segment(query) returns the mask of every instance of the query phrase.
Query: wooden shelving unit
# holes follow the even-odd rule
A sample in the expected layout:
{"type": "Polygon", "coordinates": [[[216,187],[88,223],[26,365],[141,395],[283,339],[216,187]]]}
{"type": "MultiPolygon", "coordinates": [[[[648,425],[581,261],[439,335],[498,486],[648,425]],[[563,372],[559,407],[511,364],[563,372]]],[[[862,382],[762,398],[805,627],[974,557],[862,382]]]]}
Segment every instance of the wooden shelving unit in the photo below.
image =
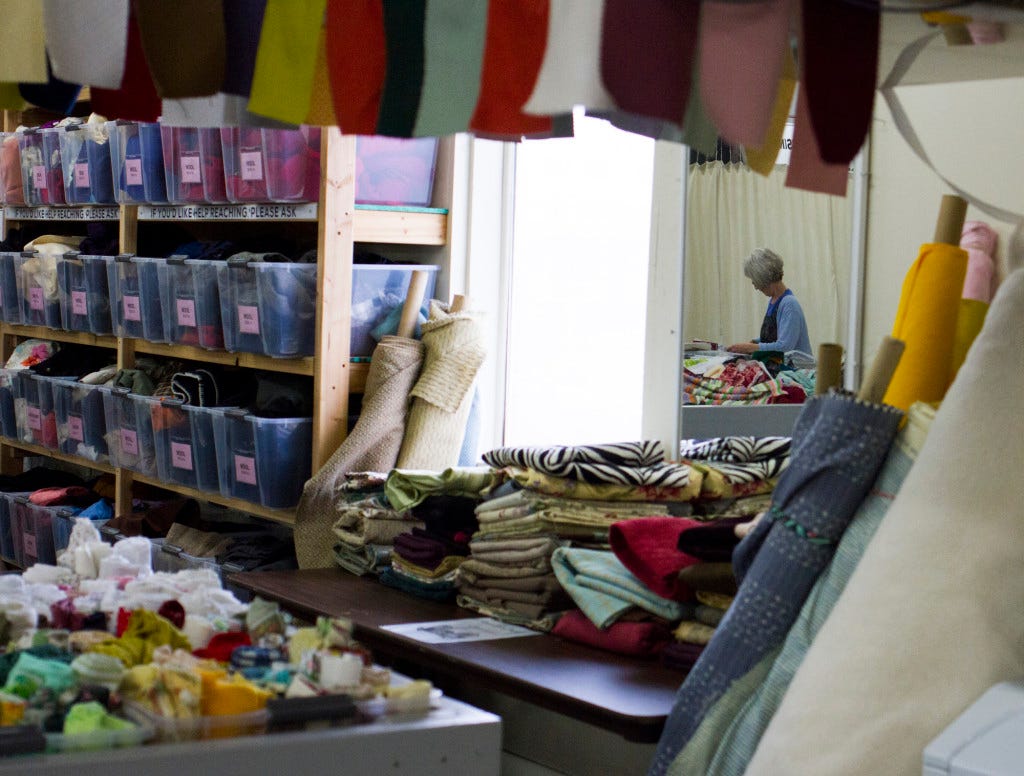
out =
{"type": "MultiPolygon", "coordinates": [[[[319,266],[315,356],[285,360],[254,354],[206,350],[202,348],[4,323],[0,324],[4,361],[19,340],[31,337],[114,349],[119,367],[131,368],[140,354],[274,371],[311,377],[313,385],[313,472],[320,468],[345,437],[348,421],[349,394],[363,391],[369,364],[351,362],[349,356],[353,253],[357,243],[425,246],[430,262],[447,262],[449,219],[447,208],[374,208],[355,205],[355,137],[341,135],[337,128],[325,128],[322,137],[320,202],[291,204],[195,205],[182,206],[140,205],[64,207],[4,207],[0,234],[6,234],[6,223],[23,221],[72,222],[103,220],[119,222],[119,245],[122,253],[136,253],[139,230],[154,222],[199,223],[235,223],[230,228],[241,234],[249,223],[303,223],[316,230],[319,266]]],[[[136,481],[236,509],[284,524],[294,523],[295,510],[270,509],[257,504],[193,489],[18,441],[5,439],[0,440],[0,468],[14,469],[14,457],[21,453],[44,456],[114,473],[117,487],[116,514],[130,510],[132,484],[136,481]]],[[[450,204],[452,141],[440,142],[437,180],[445,183],[435,188],[435,201],[450,204]]],[[[13,128],[19,120],[7,112],[2,125],[13,128]]]]}

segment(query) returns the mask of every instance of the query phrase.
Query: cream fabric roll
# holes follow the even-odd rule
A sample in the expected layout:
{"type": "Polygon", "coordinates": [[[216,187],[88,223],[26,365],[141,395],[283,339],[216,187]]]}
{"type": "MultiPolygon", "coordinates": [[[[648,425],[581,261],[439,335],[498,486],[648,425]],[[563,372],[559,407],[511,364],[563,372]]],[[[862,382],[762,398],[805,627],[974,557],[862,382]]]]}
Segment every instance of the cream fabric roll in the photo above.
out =
{"type": "Polygon", "coordinates": [[[1020,463],[1024,458],[1024,436],[1014,431],[1024,413],[1024,351],[1019,340],[1024,308],[1024,270],[1010,274],[997,294],[983,328],[943,402],[917,460],[832,613],[817,636],[758,747],[747,771],[752,776],[781,774],[921,774],[923,748],[992,684],[1024,676],[1024,575],[1021,571],[1024,543],[1020,505],[1024,500],[1020,463]]]}

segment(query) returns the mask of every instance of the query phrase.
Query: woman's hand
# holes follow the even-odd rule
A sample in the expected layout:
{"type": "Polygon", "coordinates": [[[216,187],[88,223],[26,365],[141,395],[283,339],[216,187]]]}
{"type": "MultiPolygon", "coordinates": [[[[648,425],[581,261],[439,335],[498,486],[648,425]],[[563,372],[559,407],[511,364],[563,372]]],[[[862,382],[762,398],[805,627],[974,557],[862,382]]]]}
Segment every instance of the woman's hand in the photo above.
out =
{"type": "Polygon", "coordinates": [[[751,342],[741,342],[728,346],[727,349],[730,352],[742,354],[753,354],[758,348],[758,344],[751,342]]]}

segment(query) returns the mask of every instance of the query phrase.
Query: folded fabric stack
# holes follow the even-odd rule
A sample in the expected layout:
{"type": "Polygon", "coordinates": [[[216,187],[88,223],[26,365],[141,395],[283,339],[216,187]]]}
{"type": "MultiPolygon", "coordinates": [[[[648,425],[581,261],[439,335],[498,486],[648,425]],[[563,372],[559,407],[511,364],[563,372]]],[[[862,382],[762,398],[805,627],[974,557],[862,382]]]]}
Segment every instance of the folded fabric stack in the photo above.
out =
{"type": "Polygon", "coordinates": [[[384,584],[404,590],[418,596],[435,600],[452,600],[455,596],[455,577],[458,567],[470,553],[470,538],[478,527],[474,509],[479,499],[466,496],[437,495],[427,497],[410,511],[423,525],[395,537],[390,567],[381,570],[380,579],[384,584]]]}
{"type": "Polygon", "coordinates": [[[774,488],[775,482],[788,465],[791,441],[789,437],[726,436],[704,440],[683,440],[680,449],[680,456],[683,462],[702,474],[700,499],[720,499],[769,494],[774,488]]]}
{"type": "Polygon", "coordinates": [[[335,561],[343,568],[356,575],[375,574],[389,566],[395,537],[421,525],[408,510],[397,510],[390,505],[384,489],[386,474],[364,473],[347,474],[338,487],[337,516],[333,529],[338,540],[334,547],[335,561]]]}

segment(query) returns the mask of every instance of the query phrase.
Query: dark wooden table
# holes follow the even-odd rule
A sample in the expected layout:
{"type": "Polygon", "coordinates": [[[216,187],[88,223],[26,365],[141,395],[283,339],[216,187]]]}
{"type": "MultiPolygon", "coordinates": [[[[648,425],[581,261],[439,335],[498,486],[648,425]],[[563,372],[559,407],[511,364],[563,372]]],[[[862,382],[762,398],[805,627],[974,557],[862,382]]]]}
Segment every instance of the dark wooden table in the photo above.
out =
{"type": "Polygon", "coordinates": [[[648,743],[657,742],[683,674],[662,667],[656,660],[634,659],[576,644],[547,634],[493,640],[430,645],[383,629],[386,625],[459,619],[480,615],[451,604],[425,600],[334,568],[293,571],[249,572],[231,575],[230,582],[267,599],[278,601],[286,609],[307,619],[322,615],[351,618],[357,638],[371,649],[380,663],[420,666],[437,675],[460,681],[469,681],[621,735],[629,741],[648,743]]]}

